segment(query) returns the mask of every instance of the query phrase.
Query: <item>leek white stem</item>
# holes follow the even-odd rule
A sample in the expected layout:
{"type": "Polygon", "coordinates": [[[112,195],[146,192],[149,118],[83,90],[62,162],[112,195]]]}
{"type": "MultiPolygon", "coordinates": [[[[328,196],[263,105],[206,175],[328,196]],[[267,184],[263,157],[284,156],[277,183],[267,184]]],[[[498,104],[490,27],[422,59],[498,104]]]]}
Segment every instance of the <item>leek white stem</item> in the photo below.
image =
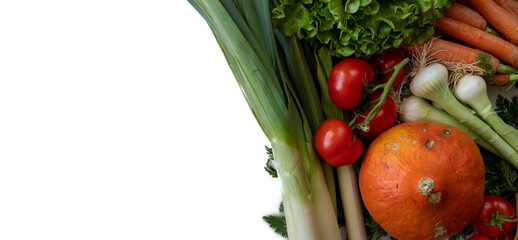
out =
{"type": "Polygon", "coordinates": [[[433,106],[425,100],[419,97],[415,96],[410,96],[402,101],[401,110],[399,114],[401,122],[415,122],[419,121],[424,122],[440,123],[448,125],[459,129],[466,133],[469,136],[480,146],[498,156],[502,157],[502,155],[488,142],[479,136],[471,130],[450,115],[444,111],[433,106]]]}
{"type": "Polygon", "coordinates": [[[299,151],[291,144],[287,144],[284,142],[273,139],[271,140],[274,159],[280,159],[276,163],[277,170],[282,186],[281,190],[288,235],[290,239],[304,240],[320,240],[319,231],[317,225],[315,213],[313,206],[311,193],[309,189],[307,178],[300,178],[306,174],[302,161],[302,157],[299,151]]]}
{"type": "Polygon", "coordinates": [[[316,213],[316,219],[319,230],[321,240],[340,240],[341,238],[336,214],[328,189],[326,186],[326,180],[317,154],[314,149],[312,142],[307,142],[307,147],[311,165],[310,172],[308,176],[310,183],[310,189],[312,193],[312,200],[314,205],[314,209],[316,213]]]}
{"type": "Polygon", "coordinates": [[[516,129],[508,125],[497,115],[487,94],[487,89],[485,80],[482,77],[474,75],[465,75],[458,81],[457,86],[454,92],[455,97],[462,102],[468,105],[488,124],[510,145],[518,152],[518,134],[516,134],[516,129]]]}
{"type": "Polygon", "coordinates": [[[333,191],[336,192],[335,190],[333,169],[330,167],[330,174],[325,174],[319,158],[314,148],[310,124],[299,100],[294,93],[294,101],[298,108],[292,108],[293,119],[295,134],[298,136],[305,136],[303,137],[298,137],[297,140],[302,158],[308,181],[316,219],[319,235],[321,240],[340,240],[340,233],[336,213],[327,183],[326,177],[332,177],[333,191]]]}
{"type": "Polygon", "coordinates": [[[518,153],[483,121],[471,113],[470,110],[460,103],[453,95],[448,86],[448,70],[441,64],[435,63],[421,70],[414,78],[410,84],[410,89],[413,94],[419,97],[433,101],[440,105],[445,111],[458,120],[491,144],[496,149],[513,165],[518,169],[518,153]]]}
{"type": "Polygon", "coordinates": [[[345,217],[347,233],[347,239],[354,240],[367,240],[363,216],[362,207],[359,196],[359,192],[356,174],[354,170],[351,165],[350,165],[337,168],[337,174],[339,182],[340,194],[345,217]]]}

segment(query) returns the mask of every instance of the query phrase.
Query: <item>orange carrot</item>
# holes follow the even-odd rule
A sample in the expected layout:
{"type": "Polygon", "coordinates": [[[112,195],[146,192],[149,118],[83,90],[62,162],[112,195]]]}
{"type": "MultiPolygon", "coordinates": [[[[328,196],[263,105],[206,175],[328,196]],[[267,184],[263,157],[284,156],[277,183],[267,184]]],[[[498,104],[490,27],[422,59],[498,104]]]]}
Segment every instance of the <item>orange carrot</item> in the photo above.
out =
{"type": "Polygon", "coordinates": [[[518,6],[512,5],[517,3],[513,2],[514,0],[509,1],[507,0],[494,0],[495,3],[504,9],[511,15],[512,15],[516,18],[518,18],[518,13],[515,8],[514,10],[513,7],[518,7],[518,6]]]}
{"type": "Polygon", "coordinates": [[[494,0],[495,4],[496,3],[503,8],[506,9],[505,7],[506,5],[506,0],[494,0]]]}
{"type": "Polygon", "coordinates": [[[518,44],[518,19],[507,11],[492,0],[469,0],[470,4],[504,37],[514,44],[518,44]]]}
{"type": "MultiPolygon", "coordinates": [[[[447,62],[451,62],[469,64],[473,64],[478,65],[478,60],[476,59],[479,54],[484,52],[480,50],[472,48],[448,41],[440,39],[435,39],[423,44],[416,44],[409,46],[402,46],[405,50],[416,53],[417,52],[422,52],[425,46],[425,44],[429,44],[429,49],[428,56],[434,59],[443,61],[447,62]]],[[[500,61],[489,54],[485,53],[492,59],[490,61],[492,70],[496,73],[500,64],[500,61]]]]}
{"type": "Polygon", "coordinates": [[[504,62],[508,63],[514,67],[518,67],[518,47],[503,39],[495,36],[482,30],[478,29],[466,24],[447,17],[444,17],[437,20],[435,27],[439,30],[464,42],[470,45],[485,51],[491,54],[504,62]]]}
{"type": "Polygon", "coordinates": [[[509,74],[504,74],[498,73],[496,74],[495,74],[493,79],[491,81],[490,79],[490,84],[496,86],[502,86],[507,85],[507,84],[509,81],[509,74]]]}
{"type": "Polygon", "coordinates": [[[470,7],[468,0],[459,0],[455,1],[457,2],[464,5],[468,7],[470,7]]]}
{"type": "Polygon", "coordinates": [[[487,26],[487,22],[479,13],[472,9],[464,5],[455,2],[451,7],[446,9],[445,14],[445,16],[465,23],[482,30],[485,30],[487,26]]]}
{"type": "Polygon", "coordinates": [[[516,0],[506,0],[506,6],[508,7],[507,9],[511,12],[513,12],[517,17],[518,15],[518,1],[516,0]]]}

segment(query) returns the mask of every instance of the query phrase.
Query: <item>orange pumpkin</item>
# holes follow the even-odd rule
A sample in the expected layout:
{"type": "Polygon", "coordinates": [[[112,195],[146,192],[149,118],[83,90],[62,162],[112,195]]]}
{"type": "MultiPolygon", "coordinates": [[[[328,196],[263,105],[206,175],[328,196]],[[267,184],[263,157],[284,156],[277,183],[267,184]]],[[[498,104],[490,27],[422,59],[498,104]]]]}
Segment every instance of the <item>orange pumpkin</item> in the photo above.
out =
{"type": "Polygon", "coordinates": [[[483,201],[484,189],[484,165],[480,151],[472,139],[462,131],[446,125],[435,123],[413,122],[398,125],[388,130],[376,138],[369,146],[364,156],[359,175],[359,185],[363,201],[367,209],[377,223],[390,235],[401,240],[412,240],[445,239],[463,229],[473,220],[483,201]]]}

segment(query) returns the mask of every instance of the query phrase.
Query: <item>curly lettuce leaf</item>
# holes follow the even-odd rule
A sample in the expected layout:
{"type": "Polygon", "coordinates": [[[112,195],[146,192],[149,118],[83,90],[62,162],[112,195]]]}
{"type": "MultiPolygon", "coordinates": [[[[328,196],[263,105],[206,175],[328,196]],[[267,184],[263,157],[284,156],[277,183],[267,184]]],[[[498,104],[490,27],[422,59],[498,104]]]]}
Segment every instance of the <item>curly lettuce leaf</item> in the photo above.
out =
{"type": "Polygon", "coordinates": [[[445,9],[453,4],[453,0],[312,0],[281,0],[279,6],[274,9],[274,26],[281,28],[284,34],[288,36],[295,35],[302,39],[316,39],[329,47],[333,55],[346,57],[351,56],[366,57],[405,44],[422,43],[432,38],[436,19],[442,17],[445,9]]]}

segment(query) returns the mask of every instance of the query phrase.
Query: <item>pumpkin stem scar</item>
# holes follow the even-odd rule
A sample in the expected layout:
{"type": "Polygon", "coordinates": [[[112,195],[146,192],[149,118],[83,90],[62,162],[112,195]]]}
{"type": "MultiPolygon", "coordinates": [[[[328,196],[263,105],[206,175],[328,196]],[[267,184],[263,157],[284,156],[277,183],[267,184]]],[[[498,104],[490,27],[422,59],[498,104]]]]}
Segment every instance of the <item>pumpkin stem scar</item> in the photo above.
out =
{"type": "Polygon", "coordinates": [[[430,195],[432,192],[434,188],[435,181],[432,179],[428,177],[424,177],[420,179],[417,186],[420,193],[426,196],[430,195]]]}

